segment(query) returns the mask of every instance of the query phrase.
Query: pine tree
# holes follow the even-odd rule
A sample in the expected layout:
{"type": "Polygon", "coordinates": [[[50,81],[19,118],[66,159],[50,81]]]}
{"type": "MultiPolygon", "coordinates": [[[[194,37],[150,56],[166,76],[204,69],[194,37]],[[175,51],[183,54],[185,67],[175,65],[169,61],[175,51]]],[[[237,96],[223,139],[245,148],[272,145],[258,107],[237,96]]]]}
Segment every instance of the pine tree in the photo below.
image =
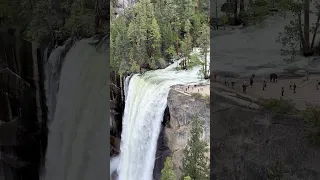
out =
{"type": "Polygon", "coordinates": [[[185,59],[183,62],[184,69],[185,68],[187,67],[187,63],[191,52],[192,52],[192,38],[190,34],[191,24],[188,18],[187,21],[185,23],[185,28],[184,26],[185,32],[185,33],[183,41],[181,43],[181,52],[185,59]]]}
{"type": "Polygon", "coordinates": [[[194,180],[209,180],[209,160],[205,155],[205,153],[209,151],[207,143],[204,141],[200,140],[200,138],[203,132],[203,122],[198,119],[200,118],[196,117],[195,118],[192,122],[191,136],[189,140],[188,141],[187,146],[184,152],[184,156],[182,160],[183,168],[182,166],[182,171],[185,177],[189,176],[194,180]]]}
{"type": "Polygon", "coordinates": [[[164,162],[164,167],[161,171],[161,180],[176,180],[176,178],[175,174],[173,170],[173,164],[172,159],[171,157],[167,157],[165,163],[164,162]]]}
{"type": "Polygon", "coordinates": [[[208,77],[208,70],[207,55],[209,51],[210,43],[210,27],[206,24],[208,23],[204,23],[202,26],[200,31],[200,35],[198,39],[197,38],[197,42],[199,46],[201,51],[200,52],[203,57],[204,55],[204,63],[203,68],[204,78],[207,79],[208,77]]]}

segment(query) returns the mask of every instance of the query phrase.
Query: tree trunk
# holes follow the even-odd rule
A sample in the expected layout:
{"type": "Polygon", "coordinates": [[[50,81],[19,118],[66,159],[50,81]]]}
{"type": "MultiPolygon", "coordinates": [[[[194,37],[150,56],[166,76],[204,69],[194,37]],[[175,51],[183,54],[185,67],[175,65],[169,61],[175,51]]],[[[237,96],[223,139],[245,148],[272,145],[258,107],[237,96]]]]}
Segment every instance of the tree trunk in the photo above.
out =
{"type": "Polygon", "coordinates": [[[317,21],[316,24],[312,39],[311,46],[311,50],[313,50],[314,46],[315,38],[318,30],[320,18],[320,13],[318,13],[317,21]]]}
{"type": "Polygon", "coordinates": [[[216,0],[216,28],[219,29],[219,25],[218,14],[218,5],[217,1],[219,0],[216,0]]]}
{"type": "Polygon", "coordinates": [[[240,0],[240,12],[241,14],[244,10],[244,0],[240,0]]]}
{"type": "Polygon", "coordinates": [[[306,45],[303,34],[302,28],[302,24],[301,13],[299,13],[298,16],[299,30],[299,34],[302,47],[303,52],[306,52],[306,45]]]}
{"type": "Polygon", "coordinates": [[[309,17],[309,0],[304,0],[304,37],[305,45],[305,49],[304,53],[309,54],[310,54],[310,42],[309,31],[310,27],[308,26],[310,26],[309,17]]]}
{"type": "Polygon", "coordinates": [[[205,76],[204,77],[205,79],[209,78],[207,76],[207,51],[206,49],[204,54],[205,54],[204,70],[205,71],[204,74],[205,76]]]}
{"type": "Polygon", "coordinates": [[[238,21],[238,0],[233,0],[234,2],[233,6],[234,5],[233,9],[234,7],[233,11],[234,9],[234,23],[232,24],[236,25],[238,21]]]}
{"type": "Polygon", "coordinates": [[[244,17],[242,17],[244,13],[245,9],[244,8],[244,0],[240,0],[240,7],[239,18],[242,23],[243,19],[242,18],[244,17]]]}
{"type": "Polygon", "coordinates": [[[33,76],[36,92],[36,99],[37,113],[38,123],[42,124],[42,114],[41,101],[40,97],[41,98],[39,82],[39,77],[38,62],[37,49],[37,45],[34,43],[32,43],[32,47],[33,65],[33,76]]]}
{"type": "Polygon", "coordinates": [[[20,54],[21,54],[20,52],[22,43],[21,32],[19,28],[17,28],[17,29],[16,33],[17,31],[15,38],[16,38],[15,45],[16,45],[15,48],[16,59],[17,61],[16,60],[17,68],[17,74],[21,76],[22,71],[21,62],[21,58],[20,54]]]}

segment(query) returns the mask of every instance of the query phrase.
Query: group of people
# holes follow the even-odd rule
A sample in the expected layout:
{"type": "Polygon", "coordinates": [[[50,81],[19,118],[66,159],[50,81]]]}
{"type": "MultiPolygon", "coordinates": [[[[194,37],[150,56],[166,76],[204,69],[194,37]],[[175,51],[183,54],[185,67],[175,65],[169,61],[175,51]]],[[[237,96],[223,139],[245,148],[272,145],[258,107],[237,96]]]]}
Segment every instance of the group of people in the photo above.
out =
{"type": "MultiPolygon", "coordinates": [[[[255,75],[253,74],[252,74],[249,80],[249,84],[248,84],[246,79],[242,85],[242,92],[245,93],[247,92],[247,88],[250,84],[251,89],[253,87],[255,75]]],[[[271,73],[269,77],[270,79],[270,83],[277,83],[278,81],[278,75],[275,73],[271,73]]],[[[296,92],[297,86],[295,82],[290,81],[290,85],[289,86],[290,90],[293,90],[293,94],[297,93],[296,92]]],[[[265,78],[262,84],[262,90],[265,91],[267,87],[267,81],[265,78]]],[[[236,83],[240,81],[238,80],[234,80],[230,82],[232,88],[234,88],[236,83]]],[[[229,86],[229,82],[226,76],[225,79],[224,84],[227,86],[229,86]]],[[[281,87],[281,96],[284,96],[284,87],[281,87]]],[[[317,81],[317,90],[319,90],[320,86],[320,81],[317,81]]],[[[307,72],[306,78],[308,81],[309,77],[309,72],[307,72]]]]}
{"type": "MultiPolygon", "coordinates": [[[[249,85],[246,79],[244,81],[241,86],[242,88],[242,92],[245,93],[247,92],[248,85],[249,86],[252,88],[254,85],[255,80],[255,76],[256,75],[252,74],[249,80],[249,85]]],[[[231,79],[231,81],[228,77],[224,77],[224,83],[226,86],[230,86],[231,84],[231,88],[234,89],[236,84],[240,81],[237,79],[231,79]]],[[[289,86],[290,92],[291,90],[293,94],[296,94],[297,90],[297,84],[291,80],[290,81],[289,86]]],[[[276,73],[272,73],[269,75],[270,83],[277,83],[278,81],[278,76],[276,73]]],[[[263,81],[262,86],[262,90],[265,91],[266,91],[267,87],[267,82],[266,77],[263,81]]],[[[310,72],[308,71],[307,70],[306,74],[302,80],[305,81],[309,81],[310,72]]],[[[316,83],[316,90],[320,90],[320,80],[317,80],[316,83]]],[[[281,96],[283,97],[285,93],[285,88],[283,85],[281,88],[281,96]]],[[[214,74],[214,80],[217,80],[216,74],[214,74]]]]}

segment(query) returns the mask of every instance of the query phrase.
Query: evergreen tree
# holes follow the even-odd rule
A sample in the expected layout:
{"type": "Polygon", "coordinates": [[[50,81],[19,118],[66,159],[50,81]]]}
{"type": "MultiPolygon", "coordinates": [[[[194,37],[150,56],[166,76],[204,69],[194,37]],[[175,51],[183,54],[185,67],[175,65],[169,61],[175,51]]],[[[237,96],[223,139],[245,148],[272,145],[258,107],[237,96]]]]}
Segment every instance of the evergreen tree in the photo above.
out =
{"type": "Polygon", "coordinates": [[[207,143],[204,141],[200,140],[200,138],[203,132],[203,122],[198,119],[200,118],[196,117],[195,118],[192,122],[191,136],[189,140],[188,141],[187,146],[184,152],[184,156],[182,162],[183,165],[182,170],[184,176],[190,176],[192,179],[197,180],[209,180],[209,171],[210,173],[209,164],[209,160],[206,156],[205,158],[205,153],[209,151],[207,143]]]}
{"type": "Polygon", "coordinates": [[[176,176],[173,170],[173,164],[172,159],[171,157],[167,157],[165,163],[164,162],[164,167],[161,171],[161,180],[176,180],[176,176]]]}
{"type": "Polygon", "coordinates": [[[206,80],[208,77],[208,70],[207,55],[209,51],[210,45],[210,27],[205,23],[201,26],[200,35],[197,41],[198,44],[200,48],[200,52],[204,59],[203,71],[204,77],[206,80]]]}
{"type": "Polygon", "coordinates": [[[182,55],[183,55],[185,59],[183,64],[184,68],[188,67],[187,66],[187,64],[191,51],[192,53],[192,38],[190,32],[191,27],[191,23],[190,22],[188,18],[185,24],[185,28],[184,26],[185,32],[184,39],[181,43],[181,49],[182,55]]]}

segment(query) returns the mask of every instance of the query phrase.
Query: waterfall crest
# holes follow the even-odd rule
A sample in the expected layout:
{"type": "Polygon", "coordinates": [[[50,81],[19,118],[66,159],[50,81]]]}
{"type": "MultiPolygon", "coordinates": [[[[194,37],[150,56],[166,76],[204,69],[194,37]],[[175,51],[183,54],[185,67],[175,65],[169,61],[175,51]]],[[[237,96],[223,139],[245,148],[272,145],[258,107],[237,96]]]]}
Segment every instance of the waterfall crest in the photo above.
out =
{"type": "Polygon", "coordinates": [[[199,79],[198,74],[200,67],[196,67],[188,71],[176,71],[175,68],[179,62],[179,60],[165,69],[150,71],[142,75],[134,75],[131,77],[126,95],[125,107],[123,121],[123,128],[121,138],[121,145],[120,162],[118,170],[119,174],[119,180],[129,180],[133,179],[148,180],[152,180],[157,143],[165,109],[167,105],[167,99],[169,92],[171,86],[177,84],[208,83],[208,81],[199,79]]]}

